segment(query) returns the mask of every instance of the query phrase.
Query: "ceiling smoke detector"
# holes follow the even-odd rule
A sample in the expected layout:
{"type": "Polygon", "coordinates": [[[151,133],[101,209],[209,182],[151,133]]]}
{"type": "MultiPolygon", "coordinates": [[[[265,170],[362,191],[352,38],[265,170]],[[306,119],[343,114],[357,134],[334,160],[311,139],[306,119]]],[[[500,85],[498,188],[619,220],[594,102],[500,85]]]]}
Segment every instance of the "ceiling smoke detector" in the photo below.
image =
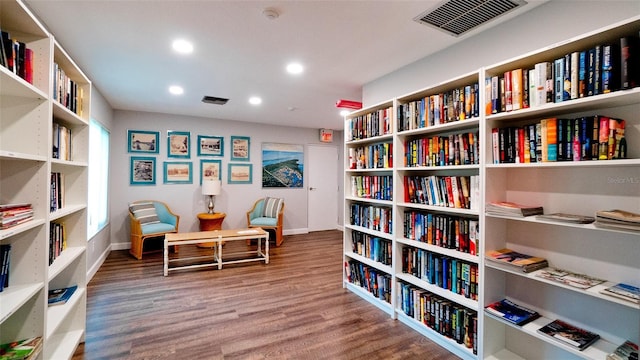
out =
{"type": "Polygon", "coordinates": [[[229,99],[217,97],[209,96],[205,96],[202,98],[202,102],[212,104],[219,105],[223,105],[227,103],[229,99]]]}
{"type": "Polygon", "coordinates": [[[525,0],[448,0],[443,2],[438,6],[421,14],[413,20],[417,22],[435,28],[448,34],[457,37],[493,20],[509,12],[527,4],[525,0]]]}

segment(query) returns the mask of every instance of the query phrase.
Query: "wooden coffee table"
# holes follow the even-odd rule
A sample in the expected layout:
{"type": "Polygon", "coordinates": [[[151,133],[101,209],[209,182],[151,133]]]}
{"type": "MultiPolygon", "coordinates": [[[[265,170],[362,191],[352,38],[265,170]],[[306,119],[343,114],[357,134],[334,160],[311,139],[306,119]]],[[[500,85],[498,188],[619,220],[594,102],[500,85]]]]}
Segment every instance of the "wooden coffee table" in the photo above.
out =
{"type": "Polygon", "coordinates": [[[269,233],[261,228],[248,228],[246,229],[235,229],[166,234],[164,241],[164,276],[168,276],[169,271],[217,266],[220,270],[224,264],[240,263],[256,261],[264,261],[267,265],[269,262],[269,233]],[[211,242],[215,243],[212,254],[201,256],[169,259],[168,255],[170,246],[179,245],[199,244],[204,242],[211,242]],[[257,239],[257,250],[253,251],[233,252],[225,254],[233,257],[233,260],[224,260],[222,243],[232,241],[245,240],[257,239]],[[183,265],[177,265],[169,268],[169,263],[176,263],[194,260],[206,260],[211,261],[203,263],[183,265]],[[238,255],[252,255],[248,257],[237,258],[238,255]],[[264,241],[264,252],[262,248],[262,241],[264,241]]]}

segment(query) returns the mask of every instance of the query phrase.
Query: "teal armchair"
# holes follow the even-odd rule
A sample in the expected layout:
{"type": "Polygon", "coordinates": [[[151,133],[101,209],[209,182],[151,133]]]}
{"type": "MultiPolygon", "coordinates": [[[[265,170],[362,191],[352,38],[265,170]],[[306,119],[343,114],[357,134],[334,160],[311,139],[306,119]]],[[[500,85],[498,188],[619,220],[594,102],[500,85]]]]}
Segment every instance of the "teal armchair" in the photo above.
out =
{"type": "MultiPolygon", "coordinates": [[[[149,200],[142,200],[129,203],[130,233],[131,246],[130,252],[136,259],[142,259],[144,244],[145,240],[153,238],[161,238],[164,242],[164,235],[168,233],[177,233],[179,225],[179,215],[174,214],[164,202],[149,200]]],[[[174,251],[178,252],[178,247],[175,245],[174,251]]]]}
{"type": "Polygon", "coordinates": [[[266,230],[274,230],[276,246],[279,247],[284,240],[282,234],[283,230],[284,200],[280,198],[274,198],[266,197],[256,201],[251,209],[247,213],[247,223],[249,228],[254,227],[260,227],[266,230]]]}

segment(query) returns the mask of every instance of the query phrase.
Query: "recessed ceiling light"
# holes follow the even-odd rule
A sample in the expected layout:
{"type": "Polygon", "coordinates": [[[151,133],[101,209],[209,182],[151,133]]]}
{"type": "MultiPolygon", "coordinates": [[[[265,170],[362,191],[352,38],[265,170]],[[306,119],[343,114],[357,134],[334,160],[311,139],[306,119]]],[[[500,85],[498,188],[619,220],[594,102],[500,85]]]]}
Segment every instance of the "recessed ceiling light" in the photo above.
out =
{"type": "Polygon", "coordinates": [[[180,86],[173,85],[175,86],[169,86],[169,92],[174,95],[180,95],[184,93],[184,89],[180,86]]]}
{"type": "Polygon", "coordinates": [[[341,110],[340,112],[340,116],[344,117],[348,115],[351,112],[347,110],[341,110]]]}
{"type": "Polygon", "coordinates": [[[175,51],[182,54],[189,54],[193,52],[193,44],[190,42],[186,40],[182,39],[178,39],[173,42],[172,46],[175,51]]]}
{"type": "Polygon", "coordinates": [[[296,75],[299,74],[301,74],[304,70],[303,66],[299,63],[291,63],[287,65],[286,69],[288,73],[296,75]]]}
{"type": "Polygon", "coordinates": [[[262,99],[259,97],[256,96],[249,98],[249,103],[253,105],[258,105],[262,103],[262,99]]]}

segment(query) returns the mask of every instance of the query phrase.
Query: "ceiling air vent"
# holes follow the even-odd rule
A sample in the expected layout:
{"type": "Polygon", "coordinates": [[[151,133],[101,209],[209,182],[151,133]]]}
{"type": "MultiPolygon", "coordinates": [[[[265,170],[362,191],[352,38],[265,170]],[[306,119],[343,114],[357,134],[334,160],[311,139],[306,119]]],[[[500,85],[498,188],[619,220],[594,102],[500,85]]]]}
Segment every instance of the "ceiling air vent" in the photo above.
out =
{"type": "Polygon", "coordinates": [[[202,98],[202,102],[207,103],[218,105],[223,105],[227,103],[229,99],[217,97],[209,96],[205,96],[202,98]]]}
{"type": "Polygon", "coordinates": [[[442,3],[435,8],[419,15],[414,20],[425,25],[431,26],[456,37],[492,20],[508,12],[526,4],[525,0],[449,0],[442,3]]]}

